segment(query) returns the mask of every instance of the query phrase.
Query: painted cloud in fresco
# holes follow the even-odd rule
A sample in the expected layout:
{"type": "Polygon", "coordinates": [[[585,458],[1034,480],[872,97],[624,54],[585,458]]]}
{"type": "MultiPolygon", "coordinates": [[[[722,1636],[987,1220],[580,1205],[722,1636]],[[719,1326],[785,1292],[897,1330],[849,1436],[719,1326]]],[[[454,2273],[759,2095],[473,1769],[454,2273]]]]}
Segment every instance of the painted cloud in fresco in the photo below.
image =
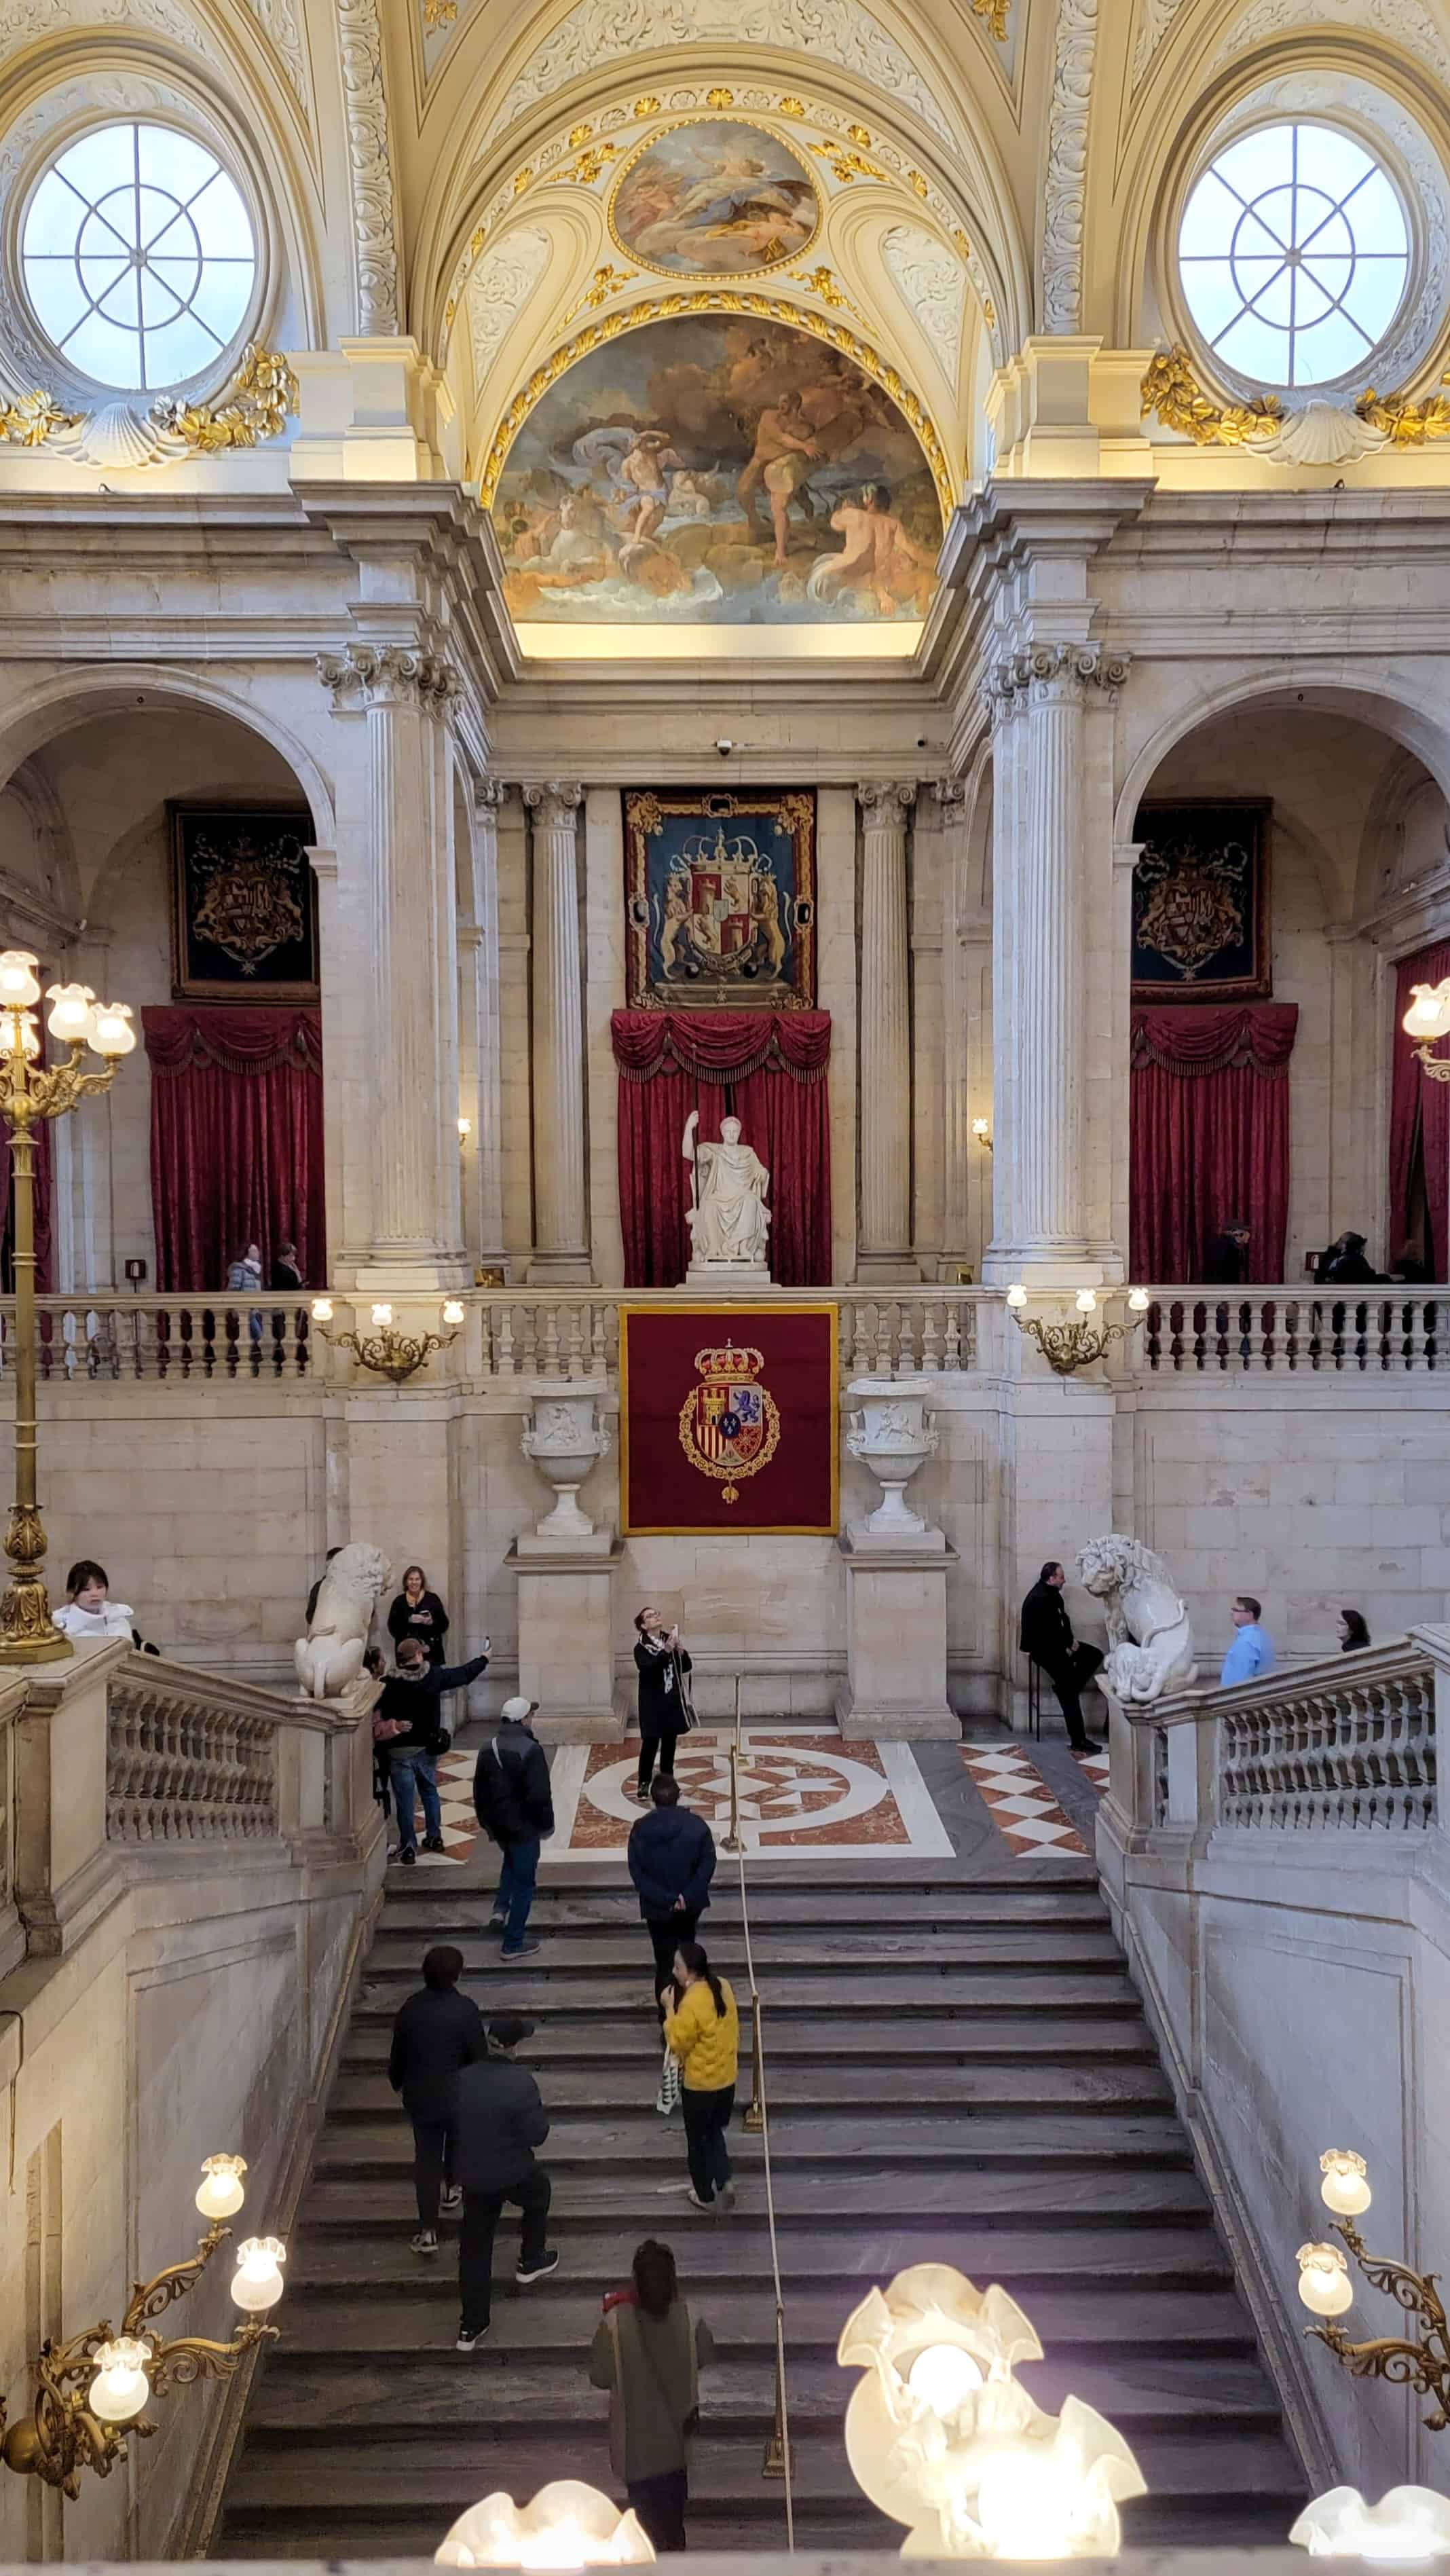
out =
{"type": "Polygon", "coordinates": [[[820,201],[805,165],[774,135],[735,120],[720,118],[684,124],[660,136],[632,163],[617,184],[610,212],[619,248],[654,270],[677,277],[758,272],[803,253],[817,229],[820,201]]]}
{"type": "Polygon", "coordinates": [[[934,482],[914,435],[894,402],[848,358],[788,326],[706,315],[649,323],[581,359],[543,398],[515,438],[492,509],[506,570],[506,596],[514,621],[797,624],[919,620],[929,608],[942,529],[934,482]]]}

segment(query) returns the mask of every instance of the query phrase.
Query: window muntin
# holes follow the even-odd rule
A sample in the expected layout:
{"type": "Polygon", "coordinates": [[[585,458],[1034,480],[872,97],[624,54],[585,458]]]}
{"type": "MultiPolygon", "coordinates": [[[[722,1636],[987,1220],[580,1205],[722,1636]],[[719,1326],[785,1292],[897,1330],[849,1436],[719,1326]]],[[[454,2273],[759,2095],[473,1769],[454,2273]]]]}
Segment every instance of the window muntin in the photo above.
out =
{"type": "Polygon", "coordinates": [[[258,259],[252,224],[241,191],[210,148],[174,127],[136,120],[95,128],[66,147],[45,171],[26,209],[20,248],[23,282],[35,317],[53,345],[79,374],[104,387],[148,391],[182,384],[218,363],[238,338],[254,292],[258,259]]]}
{"type": "Polygon", "coordinates": [[[1257,127],[1217,153],[1190,193],[1180,224],[1177,251],[1179,275],[1189,314],[1209,351],[1237,375],[1261,384],[1300,387],[1331,383],[1364,365],[1387,332],[1402,302],[1409,270],[1410,238],[1404,207],[1382,164],[1355,138],[1321,123],[1297,122],[1257,127]]]}

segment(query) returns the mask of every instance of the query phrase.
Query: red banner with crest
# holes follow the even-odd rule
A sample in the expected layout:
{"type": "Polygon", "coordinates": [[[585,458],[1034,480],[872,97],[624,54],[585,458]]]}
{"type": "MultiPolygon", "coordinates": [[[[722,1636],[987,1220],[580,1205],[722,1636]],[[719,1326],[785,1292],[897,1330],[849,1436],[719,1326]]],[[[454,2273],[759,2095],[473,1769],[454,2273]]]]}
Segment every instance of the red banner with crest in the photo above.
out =
{"type": "Polygon", "coordinates": [[[684,1303],[667,1307],[623,1306],[620,1311],[621,1519],[625,1534],[834,1534],[838,1525],[837,1309],[833,1306],[786,1303],[755,1306],[684,1303]]]}

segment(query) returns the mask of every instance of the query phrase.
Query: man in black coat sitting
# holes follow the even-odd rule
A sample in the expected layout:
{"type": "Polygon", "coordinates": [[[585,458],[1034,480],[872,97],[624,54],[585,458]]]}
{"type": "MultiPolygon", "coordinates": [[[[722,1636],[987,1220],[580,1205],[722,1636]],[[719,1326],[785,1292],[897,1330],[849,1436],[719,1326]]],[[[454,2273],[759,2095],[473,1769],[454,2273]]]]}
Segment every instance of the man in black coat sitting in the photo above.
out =
{"type": "Polygon", "coordinates": [[[670,1979],[676,1946],[695,1939],[700,1915],[709,1905],[709,1887],[716,1865],[716,1849],[706,1820],[680,1804],[679,1784],[672,1774],[657,1775],[652,1784],[653,1810],[633,1823],[628,1842],[628,1867],[639,1898],[641,1916],[650,1930],[654,1962],[653,1992],[656,1998],[670,1979]]]}
{"type": "Polygon", "coordinates": [[[534,2150],[545,2142],[550,2127],[534,2077],[513,2062],[517,2048],[534,2034],[535,2023],[514,2013],[497,2016],[488,2025],[489,2055],[460,2074],[457,2084],[457,2170],[464,2201],[459,2263],[461,2317],[456,2349],[472,2352],[490,2325],[492,2256],[497,2223],[507,2200],[522,2211],[521,2243],[515,2278],[524,2287],[556,2270],[560,2256],[545,2243],[552,2186],[548,2175],[535,2161],[534,2150]]]}
{"type": "Polygon", "coordinates": [[[416,1862],[415,1789],[422,1794],[425,1825],[424,1851],[442,1854],[441,1809],[434,1766],[439,1753],[447,1750],[451,1740],[442,1722],[440,1702],[445,1693],[468,1687],[487,1667],[488,1639],[483,1653],[458,1667],[429,1666],[420,1641],[405,1637],[396,1648],[397,1672],[385,1682],[374,1712],[374,1743],[386,1757],[399,1833],[399,1861],[407,1866],[416,1862]]]}
{"type": "Polygon", "coordinates": [[[1048,1561],[1022,1603],[1019,1640],[1021,1651],[1049,1677],[1063,1715],[1071,1748],[1078,1753],[1095,1749],[1086,1732],[1080,1702],[1080,1689],[1100,1668],[1105,1658],[1099,1648],[1076,1641],[1062,1596],[1066,1577],[1060,1562],[1048,1561]]]}
{"type": "Polygon", "coordinates": [[[452,2212],[460,2206],[461,2194],[454,2172],[456,2089],[459,2072],[487,2054],[485,2034],[479,2008],[458,1990],[464,1959],[455,1947],[431,1948],[422,1961],[423,1988],[405,2000],[395,2019],[389,2061],[389,2079],[411,2121],[415,2146],[414,2171],[419,2225],[411,2246],[419,2254],[437,2253],[440,2206],[452,2212]]]}
{"type": "Polygon", "coordinates": [[[507,1962],[537,1952],[541,1943],[524,1937],[535,1888],[541,1841],[555,1829],[548,1761],[529,1723],[539,1704],[514,1696],[504,1703],[497,1732],[480,1752],[475,1770],[474,1803],[480,1825],[504,1853],[490,1927],[502,1932],[501,1958],[507,1962]]]}

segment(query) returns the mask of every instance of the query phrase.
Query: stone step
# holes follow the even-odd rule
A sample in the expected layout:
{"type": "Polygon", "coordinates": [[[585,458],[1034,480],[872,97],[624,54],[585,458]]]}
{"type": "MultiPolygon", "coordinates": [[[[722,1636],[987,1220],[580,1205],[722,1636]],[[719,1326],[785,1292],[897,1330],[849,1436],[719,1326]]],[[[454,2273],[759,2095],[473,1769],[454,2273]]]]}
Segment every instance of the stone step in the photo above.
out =
{"type": "MultiPolygon", "coordinates": [[[[870,2284],[913,2262],[951,2261],[980,2283],[1002,2281],[1037,2324],[1046,2300],[1079,2296],[1079,2283],[1093,2284],[1093,2295],[1193,2294],[1232,2283],[1231,2264],[1210,2224],[1206,2204],[1200,2210],[1162,2224],[1059,2222],[1049,2215],[1021,2228],[1010,2221],[977,2221],[969,2232],[909,2212],[839,2228],[822,2222],[796,2222],[780,2237],[780,2262],[788,2300],[828,2282],[839,2299],[842,2318],[870,2284]]],[[[436,2267],[411,2254],[408,2241],[416,2221],[410,2206],[399,2223],[373,2231],[316,2229],[309,2220],[292,2248],[288,2269],[288,2315],[294,2293],[408,2295],[454,2269],[453,2222],[445,2222],[444,2243],[436,2267]]],[[[670,2229],[682,2280],[692,2295],[703,2298],[721,2283],[721,2245],[729,2256],[723,2276],[732,2285],[766,2286],[771,2279],[769,2234],[763,2220],[736,2214],[724,2238],[702,2224],[670,2229]]],[[[525,2294],[531,2314],[553,2299],[575,2297],[586,2289],[596,2299],[625,2280],[640,2231],[601,2219],[594,2225],[561,2222],[556,2232],[567,2257],[559,2272],[525,2294]]],[[[506,2259],[516,2221],[507,2219],[499,2240],[506,2259]]],[[[499,2298],[515,2296],[506,2274],[499,2298]]]]}
{"type": "MultiPolygon", "coordinates": [[[[1112,2166],[1190,2169],[1191,2151],[1171,2104],[1148,2112],[1040,2110],[1027,2128],[1012,2115],[976,2119],[962,2105],[918,2105],[897,2115],[876,2111],[867,2122],[777,2107],[770,2120],[771,2155],[777,2181],[798,2169],[892,2165],[903,2175],[943,2164],[975,2171],[1112,2166]]],[[[685,2150],[681,2123],[661,2117],[651,2106],[624,2113],[583,2110],[552,2114],[549,2139],[540,2157],[553,2178],[623,2165],[631,2177],[680,2171],[685,2150]]],[[[314,2160],[314,2180],[351,2179],[385,2184],[412,2177],[412,2131],[400,2115],[326,2126],[314,2160]]],[[[745,2176],[761,2163],[761,2139],[736,2122],[730,2134],[731,2157],[745,2176]]]]}
{"type": "MultiPolygon", "coordinates": [[[[952,2065],[1097,2064],[1108,2059],[1157,2064],[1151,2038],[1135,1998],[1133,2010],[1119,2005],[1100,2012],[1080,2006],[1068,2011],[973,2007],[880,2020],[864,2010],[850,2022],[851,2055],[866,2064],[907,2062],[911,2068],[910,2083],[928,2061],[952,2065]]],[[[528,2060],[544,2082],[565,2067],[590,2068],[612,2062],[638,2066],[659,2060],[658,2026],[646,2000],[638,1996],[611,2021],[603,2016],[569,2018],[546,2002],[535,2006],[542,2029],[528,2060]]],[[[823,2021],[818,2005],[809,2021],[787,2011],[769,2010],[766,2024],[768,2068],[840,2063],[846,2036],[834,2017],[823,2021]]],[[[386,2064],[395,2014],[392,2006],[358,2007],[345,2039],[342,2066],[348,2073],[386,2064]]]]}
{"type": "MultiPolygon", "coordinates": [[[[792,1886],[749,1886],[751,1927],[784,1931],[793,1927],[858,1930],[870,1927],[936,1929],[1044,1929],[1061,1931],[1104,1926],[1107,1918],[1101,1896],[1091,1883],[1043,1892],[1034,1865],[1025,1885],[982,1887],[974,1882],[906,1895],[889,1886],[847,1886],[835,1892],[792,1886]]],[[[611,1885],[577,1892],[572,1883],[539,1884],[535,1914],[536,1928],[608,1936],[625,1926],[640,1930],[637,1898],[621,1869],[611,1885]]],[[[456,1891],[454,1903],[391,1894],[378,1923],[378,1940],[441,1939],[486,1928],[492,1901],[488,1888],[456,1891]]],[[[706,1924],[738,1925],[742,1916],[738,1892],[722,1858],[712,1888],[706,1924]]]]}
{"type": "MultiPolygon", "coordinates": [[[[254,2437],[290,2450],[348,2427],[369,2431],[385,2422],[390,2437],[447,2426],[452,2434],[461,2417],[476,2407],[493,2425],[555,2433],[569,2443],[586,2440],[605,2418],[605,2399],[587,2383],[585,2348],[575,2348],[571,2366],[508,2343],[500,2318],[487,2345],[472,2355],[436,2349],[395,2358],[301,2351],[285,2340],[269,2353],[249,2404],[248,2421],[254,2437]]],[[[1189,2426],[1200,2419],[1256,2431],[1278,2425],[1278,2407],[1253,2355],[1215,2358],[1181,2351],[1145,2357],[1121,2347],[1088,2355],[1053,2356],[1019,2369],[1022,2383],[1045,2410],[1056,2413],[1069,2394],[1080,2394],[1132,2442],[1141,2427],[1189,2426]]],[[[713,2427],[769,2430],[775,2402],[773,2350],[747,2357],[720,2357],[702,2382],[702,2405],[713,2427]]],[[[787,2355],[789,2412],[797,2433],[837,2431],[857,2375],[824,2354],[787,2355]]]]}
{"type": "MultiPolygon", "coordinates": [[[[849,2230],[910,2198],[912,2216],[968,2231],[981,2220],[1050,2215],[1063,2224],[1139,2217],[1173,2218],[1208,2207],[1186,2152],[1174,2163],[1118,2161],[1110,2156],[1069,2162],[1048,2170],[1033,2158],[965,2166],[960,2157],[943,2166],[925,2162],[907,2179],[891,2164],[847,2161],[826,2171],[814,2160],[776,2174],[774,2196],[778,2217],[834,2222],[849,2230]]],[[[734,2222],[691,2211],[683,2195],[683,2154],[679,2157],[680,2188],[648,2178],[570,2169],[556,2179],[550,2231],[560,2238],[602,2220],[647,2232],[719,2227],[727,2237],[734,2222]]],[[[319,2175],[308,2188],[305,2225],[373,2230],[400,2229],[414,2214],[411,2186],[406,2180],[360,2182],[319,2175]]],[[[740,2215],[761,2215],[763,2193],[756,2169],[741,2158],[740,2215]]]]}
{"type": "MultiPolygon", "coordinates": [[[[891,1969],[929,1984],[977,1970],[1008,1970],[1027,1980],[1062,1975],[1066,1939],[1055,1926],[1031,1925],[1006,1929],[875,1930],[773,1931],[753,1927],[753,1952],[759,1986],[788,1974],[792,1986],[834,1984],[855,1974],[888,1972],[883,1984],[889,1993],[891,1969]]],[[[545,1946],[527,1965],[530,1974],[577,1975],[592,1983],[612,1973],[632,1979],[652,1973],[652,1950],[643,1924],[588,1935],[571,1930],[553,1933],[542,1923],[534,1927],[545,1946]]],[[[1071,1974],[1082,1979],[1097,1969],[1122,1975],[1122,1954],[1110,1930],[1105,1925],[1075,1927],[1070,1936],[1071,1974]]],[[[419,1945],[378,1939],[367,1963],[367,1984],[397,1983],[406,1992],[420,1983],[419,1945]]],[[[499,1937],[467,1933],[457,1936],[467,1979],[500,1968],[499,1937]]],[[[706,1920],[711,1966],[737,1982],[745,1979],[743,1941],[716,1931],[706,1920]]]]}
{"type": "MultiPolygon", "coordinates": [[[[876,1895],[898,1900],[934,1901],[966,1892],[1004,1900],[1008,1906],[1033,1898],[1097,1894],[1097,1874],[1091,1859],[1058,1854],[1025,1864],[1004,1851],[1000,1860],[984,1864],[942,1859],[916,1864],[910,1857],[837,1863],[798,1849],[772,1857],[746,1856],[747,1889],[751,1908],[785,1892],[807,1899],[876,1895]]],[[[473,1894],[496,1883],[499,1866],[497,1850],[480,1844],[462,1869],[388,1869],[384,1891],[387,1912],[396,1902],[447,1909],[460,1893],[473,1894]]],[[[557,1861],[544,1851],[537,1880],[540,1898],[556,1895],[606,1898],[623,1892],[629,1884],[623,1848],[587,1860],[577,1852],[557,1861]]],[[[739,1888],[738,1863],[719,1850],[716,1877],[721,1887],[739,1888]]]]}
{"type": "MultiPolygon", "coordinates": [[[[1251,2321],[1231,2289],[1166,2290],[1137,2281],[1121,2288],[1060,2289],[1009,2282],[1055,2365],[1084,2371],[1117,2345],[1139,2357],[1252,2358],[1255,2350],[1251,2321]]],[[[438,2258],[419,2258],[404,2246],[392,2272],[360,2292],[356,2283],[330,2294],[313,2282],[288,2281],[284,2344],[275,2356],[382,2356],[405,2369],[421,2354],[447,2349],[456,2333],[458,2298],[453,2242],[446,2236],[438,2258]]],[[[505,2272],[494,2291],[495,2332],[509,2354],[549,2356],[566,2369],[587,2348],[602,2309],[599,2289],[581,2286],[573,2264],[567,2281],[561,2273],[520,2293],[505,2272]]],[[[775,2353],[774,2292],[766,2274],[751,2289],[688,2280],[691,2301],[709,2320],[723,2359],[775,2353]]],[[[834,2358],[843,2325],[866,2284],[859,2282],[823,2288],[787,2281],[786,2330],[789,2355],[834,2358]]],[[[628,2276],[623,2264],[610,2285],[628,2276]]]]}
{"type": "MultiPolygon", "coordinates": [[[[983,2064],[924,2064],[912,2070],[909,2099],[924,2111],[947,2106],[966,2116],[1074,2107],[1088,2113],[1117,2109],[1172,2108],[1171,2089],[1160,2068],[1149,2062],[1063,2064],[1013,2059],[983,2064]]],[[[660,2060],[654,2047],[642,2046],[610,2065],[559,2068],[552,2055],[537,2068],[550,2115],[575,2109],[602,2114],[626,2112],[652,2100],[660,2060]]],[[[775,2110],[873,2110],[883,2099],[883,2071],[869,2062],[779,2062],[772,2044],[768,2072],[769,2098],[775,2110]]],[[[355,2072],[348,2060],[330,2098],[330,2122],[339,2126],[399,2112],[399,2103],[384,2070],[380,2050],[375,2072],[355,2072]]]]}
{"type": "MultiPolygon", "coordinates": [[[[987,1968],[871,1973],[869,1960],[850,1977],[839,1974],[816,1981],[808,1997],[811,2016],[850,2025],[853,2034],[867,1995],[871,2010],[916,2016],[946,2011],[1138,2012],[1139,2000],[1126,1973],[1106,1963],[1080,1971],[987,1968]]],[[[637,1953],[632,1970],[600,1975],[534,1956],[507,1966],[497,1959],[469,1978],[469,1990],[487,2015],[503,2009],[576,2021],[639,2010],[642,1980],[637,1953]]],[[[369,1968],[358,2006],[360,2016],[390,2017],[418,1981],[416,1971],[376,1977],[369,1968]]],[[[763,2002],[776,2019],[801,2018],[790,2006],[801,2001],[801,1979],[794,1969],[763,1991],[763,2002]]],[[[737,2000],[746,1992],[744,1977],[736,1979],[737,2000]]]]}

